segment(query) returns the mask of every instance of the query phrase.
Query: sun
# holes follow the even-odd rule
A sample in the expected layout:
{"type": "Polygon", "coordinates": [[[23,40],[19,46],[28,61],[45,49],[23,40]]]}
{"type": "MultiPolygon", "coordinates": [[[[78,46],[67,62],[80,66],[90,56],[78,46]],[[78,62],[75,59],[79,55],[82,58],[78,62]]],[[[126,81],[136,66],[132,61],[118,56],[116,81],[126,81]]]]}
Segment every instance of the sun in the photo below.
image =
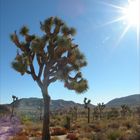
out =
{"type": "Polygon", "coordinates": [[[140,0],[128,0],[127,3],[127,4],[122,3],[122,6],[120,6],[108,3],[102,3],[114,9],[112,10],[115,11],[118,15],[118,16],[113,18],[112,20],[107,22],[102,25],[103,26],[109,25],[115,23],[123,23],[124,27],[124,29],[119,36],[118,41],[116,44],[117,47],[118,45],[123,38],[130,28],[134,28],[136,32],[137,36],[137,45],[138,51],[139,53],[140,43],[140,0]]]}
{"type": "Polygon", "coordinates": [[[128,5],[126,7],[122,8],[122,15],[124,16],[124,20],[126,21],[129,26],[134,26],[138,28],[139,25],[140,27],[140,0],[129,0],[128,3],[128,5]]]}

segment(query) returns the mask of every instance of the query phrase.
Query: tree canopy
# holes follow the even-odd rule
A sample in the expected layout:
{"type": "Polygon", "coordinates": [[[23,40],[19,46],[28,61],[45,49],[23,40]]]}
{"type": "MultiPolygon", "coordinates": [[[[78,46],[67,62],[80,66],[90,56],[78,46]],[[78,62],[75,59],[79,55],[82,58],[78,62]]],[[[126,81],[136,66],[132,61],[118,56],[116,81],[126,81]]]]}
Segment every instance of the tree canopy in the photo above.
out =
{"type": "Polygon", "coordinates": [[[60,19],[56,17],[51,17],[42,22],[40,22],[40,28],[43,32],[43,35],[39,37],[39,36],[33,34],[29,34],[29,29],[25,26],[22,27],[19,32],[19,36],[16,31],[12,34],[11,35],[11,39],[13,42],[17,47],[17,54],[15,58],[12,63],[12,67],[18,72],[22,75],[27,74],[31,75],[33,79],[37,82],[40,87],[45,90],[51,83],[56,81],[57,80],[63,81],[65,87],[71,90],[75,90],[77,93],[81,93],[87,90],[88,89],[87,80],[83,78],[81,73],[80,70],[81,68],[87,65],[87,63],[84,56],[80,51],[77,44],[73,43],[73,37],[76,33],[76,30],[74,28],[70,28],[60,19]],[[36,67],[35,63],[37,63],[38,67],[36,67]],[[24,37],[22,38],[22,40],[20,36],[24,37]],[[73,73],[74,71],[75,75],[73,73]]]}

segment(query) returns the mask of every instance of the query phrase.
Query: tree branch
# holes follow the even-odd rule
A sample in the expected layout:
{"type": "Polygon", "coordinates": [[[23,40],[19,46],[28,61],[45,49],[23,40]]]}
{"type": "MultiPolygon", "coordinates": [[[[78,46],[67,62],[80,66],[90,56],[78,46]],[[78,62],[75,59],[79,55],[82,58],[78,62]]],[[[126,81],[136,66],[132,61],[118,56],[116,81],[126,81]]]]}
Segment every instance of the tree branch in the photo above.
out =
{"type": "Polygon", "coordinates": [[[27,70],[26,73],[28,74],[32,74],[30,73],[32,72],[27,70]]]}
{"type": "Polygon", "coordinates": [[[49,80],[48,85],[51,83],[56,81],[57,79],[58,78],[54,77],[50,79],[49,80]]]}
{"type": "Polygon", "coordinates": [[[37,80],[37,83],[41,89],[43,88],[43,84],[42,84],[41,80],[37,80]]]}
{"type": "Polygon", "coordinates": [[[36,80],[37,80],[37,76],[36,76],[33,64],[31,62],[30,66],[31,74],[33,79],[36,80]]]}
{"type": "Polygon", "coordinates": [[[40,69],[39,67],[38,79],[40,79],[43,71],[44,64],[41,64],[40,69]]]}

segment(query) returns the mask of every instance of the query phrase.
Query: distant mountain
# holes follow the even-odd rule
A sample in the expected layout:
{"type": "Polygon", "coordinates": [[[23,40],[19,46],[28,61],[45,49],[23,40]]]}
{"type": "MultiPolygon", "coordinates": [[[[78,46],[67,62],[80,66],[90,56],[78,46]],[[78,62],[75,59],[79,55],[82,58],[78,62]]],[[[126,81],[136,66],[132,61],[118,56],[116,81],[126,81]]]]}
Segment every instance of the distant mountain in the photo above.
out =
{"type": "MultiPolygon", "coordinates": [[[[15,102],[15,108],[16,112],[25,114],[26,113],[36,113],[43,109],[43,99],[37,98],[22,98],[15,102]]],[[[118,107],[124,104],[131,106],[140,106],[140,94],[136,94],[138,95],[133,95],[125,97],[119,98],[114,99],[110,101],[105,105],[108,107],[118,107]]],[[[52,112],[53,111],[66,110],[66,111],[72,107],[77,106],[79,108],[84,109],[84,104],[82,104],[76,103],[72,101],[67,101],[63,100],[59,99],[61,100],[51,100],[50,108],[52,112]]],[[[13,103],[10,104],[0,105],[0,113],[6,113],[10,112],[11,108],[13,103]]],[[[90,107],[92,108],[95,106],[91,104],[90,103],[90,107]]]]}
{"type": "Polygon", "coordinates": [[[125,104],[129,106],[140,106],[140,94],[134,94],[136,95],[132,95],[124,97],[114,99],[110,101],[106,104],[106,106],[111,107],[118,107],[124,104],[125,104]]]}
{"type": "MultiPolygon", "coordinates": [[[[39,113],[42,109],[43,111],[43,99],[39,98],[23,98],[21,99],[20,99],[14,102],[15,109],[14,109],[17,113],[28,114],[34,114],[39,113]]],[[[84,104],[74,103],[76,102],[71,101],[67,101],[59,99],[60,100],[51,100],[50,105],[50,109],[53,113],[53,111],[58,111],[63,110],[68,111],[70,108],[75,106],[79,108],[83,108],[84,110],[84,104]]],[[[13,103],[10,104],[2,105],[0,105],[1,110],[0,113],[5,112],[3,111],[8,112],[8,108],[9,110],[9,114],[12,107],[13,103]]],[[[91,105],[90,103],[90,107],[93,107],[92,103],[91,105]]]]}
{"type": "MultiPolygon", "coordinates": [[[[42,109],[43,111],[43,99],[37,98],[23,98],[21,99],[20,99],[14,102],[15,109],[17,113],[28,114],[36,114],[37,112],[39,113],[42,109]]],[[[79,108],[84,108],[84,105],[82,104],[76,103],[72,101],[66,101],[59,99],[61,100],[51,100],[50,104],[50,108],[52,112],[55,111],[63,110],[67,110],[71,108],[72,107],[77,106],[79,108]]],[[[3,113],[4,113],[4,114],[9,112],[9,114],[12,107],[13,103],[9,104],[6,104],[0,105],[0,114],[3,113]]],[[[90,106],[93,107],[93,105],[90,106]]]]}
{"type": "MultiPolygon", "coordinates": [[[[37,98],[22,98],[15,102],[16,110],[19,111],[24,111],[22,112],[31,111],[36,111],[40,109],[41,108],[43,108],[43,99],[37,98]]],[[[79,107],[83,107],[83,105],[81,104],[76,103],[72,101],[56,100],[51,100],[50,105],[51,112],[52,111],[54,111],[62,109],[67,109],[71,107],[77,106],[79,107]]]]}

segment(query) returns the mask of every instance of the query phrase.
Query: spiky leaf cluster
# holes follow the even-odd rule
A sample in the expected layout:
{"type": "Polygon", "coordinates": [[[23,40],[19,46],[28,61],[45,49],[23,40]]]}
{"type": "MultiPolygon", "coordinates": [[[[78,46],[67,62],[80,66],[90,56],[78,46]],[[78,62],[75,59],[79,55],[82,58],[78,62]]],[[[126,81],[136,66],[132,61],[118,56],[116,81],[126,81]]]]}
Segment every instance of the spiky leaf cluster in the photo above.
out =
{"type": "Polygon", "coordinates": [[[89,103],[90,105],[91,100],[87,100],[87,98],[84,98],[84,103],[85,107],[84,105],[85,108],[89,108],[89,103]]]}
{"type": "Polygon", "coordinates": [[[74,90],[78,93],[80,93],[87,90],[88,86],[87,84],[87,80],[85,80],[80,72],[81,68],[87,65],[84,55],[79,51],[78,45],[73,43],[73,38],[72,38],[76,32],[74,28],[69,27],[60,19],[56,17],[51,17],[42,22],[40,22],[40,28],[43,32],[44,34],[40,37],[34,35],[34,34],[30,35],[29,33],[29,29],[27,27],[23,26],[20,31],[19,33],[23,36],[24,40],[24,42],[20,41],[16,31],[11,35],[11,39],[20,51],[20,54],[17,55],[15,59],[12,63],[12,67],[17,71],[21,73],[22,75],[26,73],[31,75],[32,76],[34,80],[38,82],[40,87],[45,87],[45,88],[51,83],[57,81],[55,80],[60,80],[64,82],[65,87],[69,89],[74,90]],[[36,71],[35,68],[34,63],[35,59],[39,67],[38,72],[37,74],[36,71]],[[76,75],[72,77],[70,73],[74,71],[76,75]]]}
{"type": "Polygon", "coordinates": [[[99,103],[97,104],[99,112],[102,112],[104,110],[105,106],[105,104],[103,103],[99,103]]]}

